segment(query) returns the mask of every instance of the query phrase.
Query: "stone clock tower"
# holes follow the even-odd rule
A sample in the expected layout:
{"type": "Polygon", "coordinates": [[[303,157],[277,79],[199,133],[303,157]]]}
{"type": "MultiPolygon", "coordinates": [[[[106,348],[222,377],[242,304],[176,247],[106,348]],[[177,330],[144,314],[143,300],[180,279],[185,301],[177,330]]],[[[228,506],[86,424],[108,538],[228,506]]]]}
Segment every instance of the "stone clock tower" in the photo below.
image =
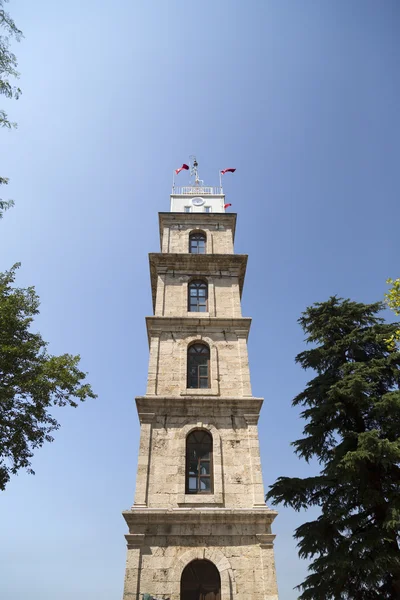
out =
{"type": "Polygon", "coordinates": [[[146,396],[135,398],[141,427],[135,499],[133,507],[123,513],[128,526],[124,600],[139,600],[144,593],[173,600],[278,600],[271,524],[277,514],[265,505],[260,459],[257,424],[263,400],[252,396],[247,347],[251,319],[241,314],[241,298],[248,256],[234,253],[236,214],[224,211],[225,198],[222,188],[206,187],[198,180],[195,162],[196,181],[191,187],[173,188],[170,212],[159,214],[161,252],[149,255],[154,316],[146,318],[150,353],[146,396]]]}

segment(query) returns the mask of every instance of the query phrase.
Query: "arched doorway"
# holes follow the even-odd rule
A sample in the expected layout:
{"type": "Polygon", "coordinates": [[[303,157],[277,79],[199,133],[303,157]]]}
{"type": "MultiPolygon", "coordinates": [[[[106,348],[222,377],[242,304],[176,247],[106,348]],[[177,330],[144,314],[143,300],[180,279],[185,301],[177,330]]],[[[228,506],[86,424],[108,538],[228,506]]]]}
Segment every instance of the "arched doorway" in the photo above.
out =
{"type": "Polygon", "coordinates": [[[180,600],[220,600],[221,596],[220,592],[221,586],[220,574],[214,564],[207,560],[194,560],[187,565],[183,571],[181,579],[181,591],[180,600]]]}

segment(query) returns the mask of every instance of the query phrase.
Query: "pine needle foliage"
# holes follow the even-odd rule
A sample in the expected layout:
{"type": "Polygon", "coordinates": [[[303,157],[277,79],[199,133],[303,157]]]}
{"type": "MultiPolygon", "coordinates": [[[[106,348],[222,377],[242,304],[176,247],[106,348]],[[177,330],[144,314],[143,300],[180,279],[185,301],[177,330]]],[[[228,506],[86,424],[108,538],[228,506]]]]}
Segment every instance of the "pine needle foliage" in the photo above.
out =
{"type": "Polygon", "coordinates": [[[320,517],[299,526],[295,532],[300,558],[311,559],[308,576],[298,587],[300,600],[391,600],[400,598],[400,557],[399,542],[400,520],[400,354],[394,346],[388,347],[387,340],[399,327],[399,323],[387,324],[378,314],[384,307],[383,303],[364,304],[332,297],[326,302],[314,304],[303,313],[299,321],[306,335],[306,339],[313,347],[300,353],[295,360],[305,369],[311,369],[317,374],[293,401],[293,405],[304,407],[301,415],[306,421],[302,438],[292,443],[298,456],[307,460],[317,458],[321,469],[319,475],[306,478],[280,477],[270,488],[266,498],[274,504],[280,503],[298,510],[314,506],[320,509],[320,517]]]}
{"type": "Polygon", "coordinates": [[[33,287],[16,289],[13,285],[18,263],[11,270],[0,274],[0,490],[4,490],[11,476],[23,468],[32,474],[31,461],[34,450],[47,442],[53,441],[52,433],[59,428],[59,424],[50,411],[51,407],[71,406],[76,407],[80,401],[96,397],[89,384],[84,382],[86,375],[79,368],[80,357],[68,354],[53,356],[48,353],[47,344],[39,334],[30,331],[34,316],[39,313],[39,299],[33,287]]]}

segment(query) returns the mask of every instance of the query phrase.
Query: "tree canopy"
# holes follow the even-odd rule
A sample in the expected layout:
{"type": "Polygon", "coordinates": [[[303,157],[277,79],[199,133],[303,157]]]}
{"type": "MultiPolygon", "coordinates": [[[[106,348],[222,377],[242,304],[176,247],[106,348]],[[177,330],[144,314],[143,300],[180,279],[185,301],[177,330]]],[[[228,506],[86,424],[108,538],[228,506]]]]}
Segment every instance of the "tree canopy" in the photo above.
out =
{"type": "Polygon", "coordinates": [[[363,304],[332,297],[326,302],[313,305],[305,311],[299,321],[306,334],[306,339],[313,347],[300,353],[295,359],[303,368],[313,370],[316,375],[293,401],[293,405],[304,407],[301,415],[306,421],[302,438],[292,443],[298,456],[307,460],[316,458],[321,466],[320,474],[308,478],[280,477],[270,488],[267,498],[274,504],[281,502],[298,510],[313,506],[320,507],[320,517],[299,526],[295,531],[300,557],[312,560],[309,568],[310,573],[299,587],[301,600],[384,600],[400,598],[400,553],[398,544],[400,527],[400,354],[395,346],[388,346],[387,341],[399,327],[398,323],[387,324],[378,315],[384,307],[382,303],[363,304]]]}
{"type": "MultiPolygon", "coordinates": [[[[400,279],[398,278],[394,280],[390,278],[386,282],[391,286],[389,290],[385,295],[385,301],[388,307],[394,312],[396,316],[400,316],[400,279]]],[[[387,340],[386,340],[389,347],[393,349],[400,343],[400,329],[393,332],[387,340]]]]}
{"type": "MultiPolygon", "coordinates": [[[[22,34],[11,17],[4,9],[4,4],[9,0],[0,0],[0,94],[9,99],[18,99],[21,93],[21,89],[13,84],[13,80],[18,79],[19,75],[17,68],[17,60],[15,55],[10,48],[10,43],[11,39],[20,41],[22,34]]],[[[16,127],[16,123],[9,120],[8,116],[4,109],[0,109],[0,127],[4,127],[9,129],[16,127]]],[[[0,199],[0,218],[2,218],[4,212],[14,204],[12,200],[7,201],[0,199]]],[[[5,177],[0,177],[0,185],[6,185],[9,179],[5,177]]]]}
{"type": "Polygon", "coordinates": [[[31,461],[34,450],[47,442],[53,441],[52,432],[59,428],[59,424],[49,411],[51,407],[68,405],[76,407],[80,401],[96,397],[89,384],[84,383],[85,375],[79,368],[80,357],[67,354],[52,357],[47,350],[47,344],[39,334],[31,331],[32,318],[39,313],[39,300],[33,286],[25,289],[13,287],[18,263],[10,271],[0,274],[0,490],[4,490],[10,476],[25,467],[32,474],[31,461]]]}
{"type": "Polygon", "coordinates": [[[386,282],[391,286],[389,290],[385,295],[386,302],[388,306],[392,309],[398,317],[400,314],[400,278],[395,279],[389,278],[386,282]]]}

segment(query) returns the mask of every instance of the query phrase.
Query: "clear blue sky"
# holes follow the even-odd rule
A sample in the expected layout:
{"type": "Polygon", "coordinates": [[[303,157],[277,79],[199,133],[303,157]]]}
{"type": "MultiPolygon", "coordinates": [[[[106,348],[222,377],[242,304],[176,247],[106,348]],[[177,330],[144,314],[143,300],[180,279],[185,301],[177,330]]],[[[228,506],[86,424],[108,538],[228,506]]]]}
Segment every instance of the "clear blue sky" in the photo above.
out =
{"type": "MultiPolygon", "coordinates": [[[[169,0],[108,2],[96,0],[62,2],[11,0],[9,10],[26,36],[16,47],[24,96],[17,102],[0,101],[19,126],[18,131],[0,131],[1,173],[12,179],[2,196],[15,198],[16,205],[0,223],[0,271],[21,260],[18,284],[35,285],[41,299],[41,314],[35,323],[54,353],[77,352],[99,398],[74,409],[60,409],[57,414],[62,426],[53,443],[36,452],[34,460],[35,477],[19,474],[0,498],[0,563],[1,597],[5,600],[120,600],[124,574],[126,527],[120,513],[133,502],[139,429],[133,397],[145,393],[148,353],[144,317],[152,311],[147,253],[159,250],[157,211],[168,211],[172,170],[196,153],[202,178],[210,185],[217,184],[218,169],[236,167],[237,173],[225,177],[227,200],[238,214],[236,252],[250,254],[243,298],[243,314],[254,317],[249,346],[253,394],[265,397],[260,436],[265,486],[281,474],[305,476],[315,468],[297,460],[289,443],[301,435],[302,424],[290,401],[310,377],[294,364],[294,356],[304,348],[303,335],[296,321],[303,309],[334,294],[366,302],[382,299],[387,276],[399,276],[400,5],[397,0],[275,1],[204,0],[197,3],[169,0]]],[[[298,559],[292,533],[305,517],[282,507],[274,527],[280,600],[295,600],[294,586],[303,580],[307,565],[298,559]]]]}

